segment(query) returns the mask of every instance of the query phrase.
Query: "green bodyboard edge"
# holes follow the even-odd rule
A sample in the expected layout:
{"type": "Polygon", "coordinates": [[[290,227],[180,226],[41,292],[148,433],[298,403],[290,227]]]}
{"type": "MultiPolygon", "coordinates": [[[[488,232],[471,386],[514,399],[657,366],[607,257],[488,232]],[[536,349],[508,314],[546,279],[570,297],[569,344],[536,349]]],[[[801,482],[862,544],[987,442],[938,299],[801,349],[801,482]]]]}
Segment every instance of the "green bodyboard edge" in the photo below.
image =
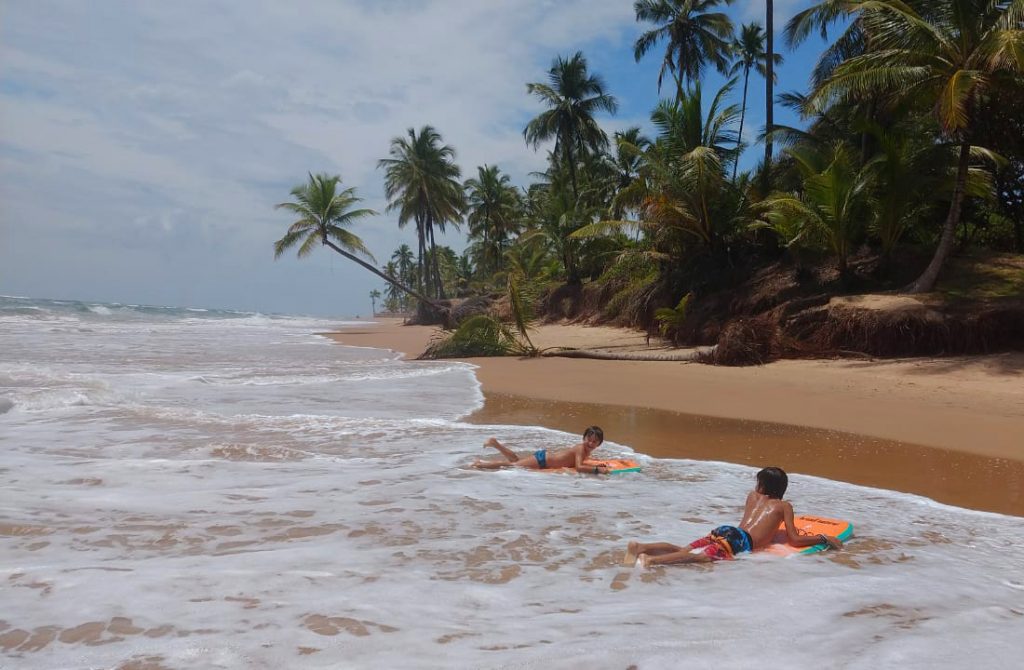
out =
{"type": "MultiPolygon", "coordinates": [[[[821,552],[826,550],[830,547],[827,544],[821,543],[803,549],[794,555],[804,555],[821,552]]],[[[852,536],[854,527],[851,522],[844,531],[837,536],[839,540],[845,543],[848,538],[852,536]]]]}

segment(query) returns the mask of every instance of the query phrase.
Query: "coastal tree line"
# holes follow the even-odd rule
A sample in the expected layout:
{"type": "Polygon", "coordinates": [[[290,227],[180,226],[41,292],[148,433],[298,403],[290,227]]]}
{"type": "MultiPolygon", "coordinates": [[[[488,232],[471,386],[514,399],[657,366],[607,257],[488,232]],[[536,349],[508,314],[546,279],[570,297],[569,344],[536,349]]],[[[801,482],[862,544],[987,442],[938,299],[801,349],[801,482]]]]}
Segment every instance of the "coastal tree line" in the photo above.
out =
{"type": "Polygon", "coordinates": [[[850,260],[865,250],[877,258],[870,272],[883,286],[904,254],[927,260],[912,279],[894,288],[909,294],[932,292],[956,250],[977,247],[1024,253],[1024,0],[824,0],[793,17],[785,27],[785,45],[795,48],[815,32],[831,40],[815,65],[808,91],[788,90],[775,96],[775,71],[782,58],[773,45],[772,2],[766,2],[766,23],[735,26],[721,8],[731,0],[637,0],[633,5],[640,30],[634,46],[634,58],[662,57],[656,85],[661,98],[651,113],[652,137],[635,128],[608,134],[599,117],[616,113],[618,102],[581,52],[555,57],[544,79],[526,84],[526,93],[538,102],[538,113],[522,130],[525,143],[536,150],[547,149],[547,166],[526,185],[517,185],[496,165],[481,165],[466,179],[438,129],[427,124],[395,138],[377,166],[383,171],[388,212],[397,213],[398,226],[414,228],[416,248],[403,244],[381,266],[348,227],[375,212],[358,208],[360,198],[335,175],[311,174],[281,206],[300,217],[275,244],[276,257],[297,246],[300,257],[325,244],[386,280],[382,303],[386,310],[447,309],[448,298],[506,294],[514,305],[588,283],[602,286],[602,317],[647,327],[659,309],[685,305],[688,298],[720,290],[768,263],[787,262],[799,278],[812,266],[834,265],[836,292],[851,287],[856,271],[850,260]],[[749,87],[756,76],[766,88],[766,125],[758,134],[765,156],[750,170],[740,170],[749,87]],[[468,244],[461,254],[435,241],[449,227],[466,231],[468,244]],[[775,104],[798,112],[803,128],[773,124],[775,104]],[[704,89],[710,68],[730,78],[719,90],[704,89]]]}

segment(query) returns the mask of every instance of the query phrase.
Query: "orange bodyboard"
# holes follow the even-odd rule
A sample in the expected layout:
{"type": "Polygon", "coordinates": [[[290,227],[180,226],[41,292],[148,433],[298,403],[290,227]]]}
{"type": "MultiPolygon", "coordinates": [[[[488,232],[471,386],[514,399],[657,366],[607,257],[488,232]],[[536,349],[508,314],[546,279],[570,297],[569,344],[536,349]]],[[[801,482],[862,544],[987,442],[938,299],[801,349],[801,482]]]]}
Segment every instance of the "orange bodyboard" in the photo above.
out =
{"type": "MultiPolygon", "coordinates": [[[[844,542],[853,534],[853,525],[847,521],[811,515],[794,516],[794,525],[801,534],[811,535],[824,534],[837,537],[844,542]]],[[[823,543],[807,547],[795,547],[787,543],[787,537],[784,522],[780,525],[773,538],[772,543],[760,551],[776,555],[785,556],[814,553],[827,549],[828,545],[823,543]]]]}
{"type": "MultiPolygon", "coordinates": [[[[630,472],[638,472],[642,469],[638,462],[627,459],[589,459],[584,461],[584,465],[592,467],[602,465],[607,466],[610,470],[610,474],[615,475],[630,472]]],[[[543,470],[546,472],[572,472],[576,470],[570,468],[552,468],[543,470]]]]}

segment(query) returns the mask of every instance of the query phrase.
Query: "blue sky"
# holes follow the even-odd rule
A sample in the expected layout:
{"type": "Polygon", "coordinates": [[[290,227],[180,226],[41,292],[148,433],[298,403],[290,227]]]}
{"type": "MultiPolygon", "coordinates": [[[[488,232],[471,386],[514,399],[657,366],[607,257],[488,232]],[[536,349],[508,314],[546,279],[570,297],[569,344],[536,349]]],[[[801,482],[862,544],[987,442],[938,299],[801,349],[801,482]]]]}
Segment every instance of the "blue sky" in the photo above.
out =
{"type": "MultiPolygon", "coordinates": [[[[432,124],[455,149],[465,178],[475,175],[478,164],[496,164],[523,185],[531,171],[543,168],[545,152],[526,148],[521,128],[541,107],[525,93],[525,82],[543,81],[553,57],[581,50],[620,102],[619,115],[601,120],[607,131],[646,123],[658,98],[655,84],[662,51],[660,46],[637,65],[631,45],[645,27],[636,23],[630,0],[380,0],[310,0],[296,4],[276,0],[145,2],[130,0],[35,0],[0,3],[0,294],[340,316],[369,313],[368,291],[383,286],[374,276],[325,250],[300,261],[292,257],[273,261],[272,244],[291,222],[286,213],[272,209],[309,171],[340,174],[379,215],[353,229],[382,263],[402,241],[415,247],[412,230],[401,231],[386,206],[377,160],[387,156],[390,139],[413,127],[432,124]]],[[[822,46],[816,39],[786,58],[776,91],[802,89],[822,46]]],[[[763,80],[752,77],[746,129],[753,133],[764,123],[763,80]]],[[[737,0],[728,11],[737,23],[763,19],[764,2],[737,0]]],[[[810,0],[775,0],[778,49],[784,23],[810,0]]],[[[456,232],[444,241],[461,250],[464,237],[456,232]]],[[[716,91],[722,78],[710,77],[705,89],[716,91]]],[[[796,122],[777,106],[777,122],[796,122]]],[[[764,149],[754,145],[745,161],[752,162],[764,149]]]]}

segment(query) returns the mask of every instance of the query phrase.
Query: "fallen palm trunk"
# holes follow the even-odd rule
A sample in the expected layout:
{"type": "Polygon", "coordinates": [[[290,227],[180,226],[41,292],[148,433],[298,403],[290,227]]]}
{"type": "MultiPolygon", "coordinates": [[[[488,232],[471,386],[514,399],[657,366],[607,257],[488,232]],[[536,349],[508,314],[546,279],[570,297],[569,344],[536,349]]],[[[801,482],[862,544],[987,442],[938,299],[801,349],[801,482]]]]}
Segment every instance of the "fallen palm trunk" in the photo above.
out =
{"type": "Polygon", "coordinates": [[[669,351],[627,351],[615,352],[599,350],[573,349],[558,349],[542,351],[541,355],[548,357],[560,357],[607,360],[652,361],[671,361],[690,362],[698,360],[698,357],[711,354],[716,347],[701,347],[693,349],[669,351]]]}

